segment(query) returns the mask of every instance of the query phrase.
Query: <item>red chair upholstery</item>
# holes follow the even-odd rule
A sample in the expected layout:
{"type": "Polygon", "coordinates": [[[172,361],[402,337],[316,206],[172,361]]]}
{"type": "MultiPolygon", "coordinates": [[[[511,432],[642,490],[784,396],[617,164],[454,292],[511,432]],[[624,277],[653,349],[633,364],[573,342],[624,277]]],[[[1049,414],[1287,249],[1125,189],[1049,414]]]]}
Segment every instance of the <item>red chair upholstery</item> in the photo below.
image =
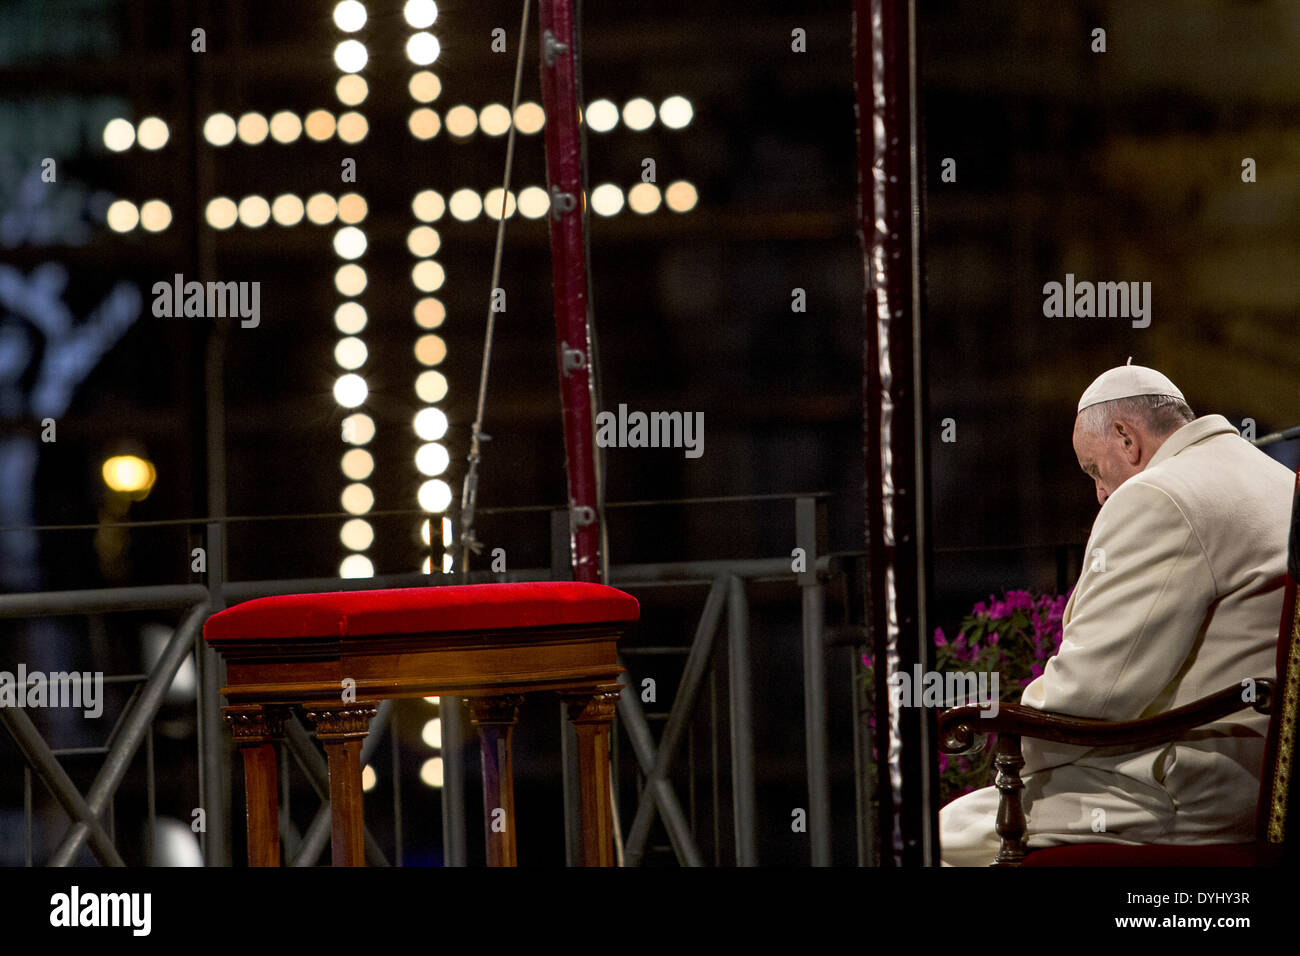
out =
{"type": "Polygon", "coordinates": [[[268,597],[246,602],[211,616],[204,629],[205,639],[227,663],[226,716],[244,761],[250,865],[279,866],[277,745],[292,714],[301,710],[327,752],[334,865],[360,865],[364,852],[360,750],[380,699],[449,694],[467,699],[470,719],[479,732],[483,763],[485,832],[490,865],[514,865],[516,856],[510,736],[523,695],[538,692],[559,693],[575,730],[582,823],[582,860],[587,865],[613,865],[613,830],[609,783],[609,733],[621,687],[616,641],[640,613],[637,599],[612,587],[586,582],[538,582],[330,592],[268,597]]]}
{"type": "Polygon", "coordinates": [[[236,640],[337,636],[341,637],[533,628],[638,620],[639,604],[634,597],[609,586],[582,582],[533,582],[529,583],[498,583],[420,588],[346,591],[274,596],[247,601],[213,615],[205,624],[204,635],[209,643],[236,640]]]}
{"type": "Polygon", "coordinates": [[[1280,850],[1255,843],[1193,846],[1144,845],[1134,846],[1087,844],[1049,847],[1031,851],[1020,866],[1116,867],[1250,867],[1279,865],[1280,850]]]}

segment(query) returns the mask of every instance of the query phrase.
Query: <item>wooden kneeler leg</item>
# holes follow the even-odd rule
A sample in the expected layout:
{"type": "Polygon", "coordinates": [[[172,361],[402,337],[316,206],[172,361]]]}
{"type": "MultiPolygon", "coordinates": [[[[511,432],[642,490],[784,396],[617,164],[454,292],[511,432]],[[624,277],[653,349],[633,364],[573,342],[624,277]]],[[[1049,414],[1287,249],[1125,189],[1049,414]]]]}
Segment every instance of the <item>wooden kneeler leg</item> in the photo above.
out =
{"type": "Polygon", "coordinates": [[[609,745],[611,724],[615,714],[619,692],[616,687],[587,694],[565,694],[569,717],[576,731],[580,781],[582,827],[582,865],[590,867],[614,866],[613,824],[610,791],[609,745]]]}
{"type": "Polygon", "coordinates": [[[253,704],[222,707],[224,718],[231,727],[235,744],[242,755],[244,764],[248,861],[250,866],[278,867],[281,863],[278,824],[278,769],[276,748],[283,735],[284,723],[290,713],[287,707],[253,704]]]}
{"type": "Polygon", "coordinates": [[[303,705],[307,718],[314,725],[316,738],[322,742],[327,756],[330,789],[332,833],[331,840],[332,866],[364,866],[364,830],[360,754],[362,744],[378,706],[376,701],[357,701],[345,704],[333,703],[303,705]]]}
{"type": "Polygon", "coordinates": [[[515,695],[500,696],[468,698],[467,703],[471,721],[478,729],[482,762],[483,791],[487,865],[492,866],[517,866],[516,822],[513,801],[513,781],[511,739],[522,697],[515,695]]]}

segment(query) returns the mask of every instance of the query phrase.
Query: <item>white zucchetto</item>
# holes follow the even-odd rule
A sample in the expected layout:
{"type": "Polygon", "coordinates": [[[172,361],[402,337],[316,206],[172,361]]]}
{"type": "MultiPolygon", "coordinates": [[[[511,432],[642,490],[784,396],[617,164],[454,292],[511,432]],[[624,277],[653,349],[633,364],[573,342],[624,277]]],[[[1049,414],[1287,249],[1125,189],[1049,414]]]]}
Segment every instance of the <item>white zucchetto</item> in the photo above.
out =
{"type": "Polygon", "coordinates": [[[1151,368],[1133,365],[1131,357],[1128,364],[1110,369],[1095,379],[1084,392],[1079,402],[1078,411],[1093,405],[1114,400],[1145,395],[1161,395],[1172,396],[1185,401],[1184,396],[1167,376],[1151,368]]]}

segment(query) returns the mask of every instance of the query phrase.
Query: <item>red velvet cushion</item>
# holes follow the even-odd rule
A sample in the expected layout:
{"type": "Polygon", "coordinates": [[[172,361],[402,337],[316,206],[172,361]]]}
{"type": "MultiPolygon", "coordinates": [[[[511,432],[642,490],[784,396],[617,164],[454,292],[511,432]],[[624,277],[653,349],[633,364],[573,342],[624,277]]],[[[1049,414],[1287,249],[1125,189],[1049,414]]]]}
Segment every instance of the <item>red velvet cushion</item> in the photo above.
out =
{"type": "Polygon", "coordinates": [[[1030,853],[1021,866],[1126,867],[1247,867],[1269,865],[1271,861],[1267,847],[1257,843],[1189,846],[1088,844],[1047,847],[1030,853]]]}
{"type": "Polygon", "coordinates": [[[212,615],[204,626],[206,641],[246,638],[274,639],[510,629],[634,621],[639,618],[639,604],[633,596],[606,585],[578,582],[528,582],[349,591],[265,597],[248,601],[212,615]]]}

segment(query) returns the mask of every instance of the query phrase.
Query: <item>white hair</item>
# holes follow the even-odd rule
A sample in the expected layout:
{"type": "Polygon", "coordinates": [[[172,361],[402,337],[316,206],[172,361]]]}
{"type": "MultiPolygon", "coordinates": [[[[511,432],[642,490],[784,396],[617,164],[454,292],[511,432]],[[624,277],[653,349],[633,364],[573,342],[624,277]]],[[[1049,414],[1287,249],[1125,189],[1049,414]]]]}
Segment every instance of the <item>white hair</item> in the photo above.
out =
{"type": "Polygon", "coordinates": [[[1193,411],[1183,400],[1171,395],[1141,395],[1098,403],[1084,408],[1079,414],[1079,427],[1081,431],[1096,436],[1103,436],[1116,420],[1128,420],[1137,422],[1157,437],[1167,436],[1195,418],[1193,411]]]}

